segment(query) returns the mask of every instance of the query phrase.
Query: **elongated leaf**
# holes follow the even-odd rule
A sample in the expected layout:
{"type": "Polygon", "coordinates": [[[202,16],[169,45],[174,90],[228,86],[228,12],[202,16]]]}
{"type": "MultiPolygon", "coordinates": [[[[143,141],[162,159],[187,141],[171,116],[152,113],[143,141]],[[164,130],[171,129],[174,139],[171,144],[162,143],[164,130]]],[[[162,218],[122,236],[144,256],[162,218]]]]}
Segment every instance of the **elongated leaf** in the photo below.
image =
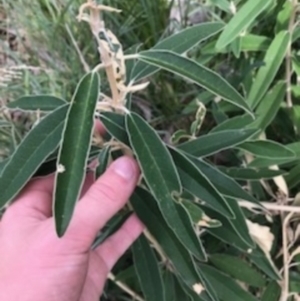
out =
{"type": "Polygon", "coordinates": [[[249,128],[265,130],[273,120],[275,117],[285,96],[286,92],[286,83],[281,81],[274,86],[274,87],[271,91],[267,93],[265,97],[262,100],[255,111],[255,113],[257,117],[255,121],[250,125],[246,128],[249,128]]]}
{"type": "Polygon", "coordinates": [[[263,36],[256,35],[250,34],[248,34],[244,36],[241,36],[241,50],[249,52],[250,51],[267,51],[269,46],[271,42],[271,39],[267,37],[263,36]]]}
{"type": "Polygon", "coordinates": [[[295,9],[293,3],[289,1],[285,2],[282,9],[278,15],[277,16],[277,20],[275,30],[276,33],[280,32],[282,30],[289,30],[290,19],[294,9],[295,9]]]}
{"type": "Polygon", "coordinates": [[[203,271],[203,272],[216,290],[219,298],[223,301],[259,301],[255,297],[241,288],[241,286],[232,279],[223,273],[220,272],[216,269],[210,266],[203,264],[199,264],[199,269],[203,271]]]}
{"type": "Polygon", "coordinates": [[[266,288],[261,298],[261,301],[278,301],[280,298],[281,292],[281,288],[276,281],[273,281],[269,283],[269,284],[266,288]]]}
{"type": "Polygon", "coordinates": [[[248,167],[253,168],[265,168],[270,167],[276,165],[282,165],[287,163],[296,162],[298,162],[292,157],[284,159],[265,158],[264,158],[258,157],[260,158],[256,158],[248,164],[248,167]]]}
{"type": "Polygon", "coordinates": [[[101,244],[110,236],[117,232],[122,226],[132,213],[130,212],[124,212],[126,213],[121,212],[121,213],[114,216],[113,216],[101,231],[101,232],[97,237],[93,243],[91,249],[95,249],[101,244]]]}
{"type": "Polygon", "coordinates": [[[212,0],[209,2],[216,6],[220,8],[222,10],[228,13],[232,13],[230,2],[227,0],[212,0]]]}
{"type": "Polygon", "coordinates": [[[194,230],[190,219],[184,208],[177,204],[173,199],[173,194],[181,191],[181,185],[179,177],[172,158],[165,145],[157,134],[139,115],[134,113],[126,115],[126,124],[129,137],[130,143],[136,156],[142,171],[145,180],[156,199],[163,215],[169,225],[178,237],[192,253],[200,259],[205,259],[204,251],[194,230]]]}
{"type": "Polygon", "coordinates": [[[244,31],[246,30],[257,17],[259,15],[271,4],[272,0],[263,0],[265,1],[257,0],[252,0],[246,2],[238,11],[233,17],[230,21],[225,27],[217,42],[216,47],[217,50],[220,50],[224,48],[229,44],[244,31]]]}
{"type": "Polygon", "coordinates": [[[234,278],[247,284],[254,287],[264,287],[266,282],[264,277],[254,268],[250,265],[244,260],[238,257],[225,254],[212,254],[209,258],[215,267],[234,278]]]}
{"type": "Polygon", "coordinates": [[[276,36],[272,42],[265,56],[264,61],[265,65],[260,68],[253,83],[247,99],[248,105],[253,109],[258,105],[268,90],[276,75],[281,64],[286,54],[287,48],[291,39],[290,34],[286,31],[280,31],[276,36]]]}
{"type": "Polygon", "coordinates": [[[241,149],[245,151],[253,154],[258,157],[274,159],[284,159],[295,158],[295,153],[287,147],[284,146],[276,142],[269,140],[257,140],[255,141],[249,141],[244,143],[237,146],[237,148],[241,149]]]}
{"type": "Polygon", "coordinates": [[[260,270],[273,280],[277,281],[281,279],[281,276],[274,263],[269,260],[259,246],[258,245],[254,251],[253,249],[253,252],[247,254],[247,256],[254,265],[260,270]]]}
{"type": "Polygon", "coordinates": [[[180,200],[183,206],[188,212],[194,224],[198,226],[203,227],[213,228],[222,226],[222,225],[218,220],[214,220],[207,216],[201,208],[195,203],[190,200],[180,199],[182,200],[180,200]]]}
{"type": "Polygon", "coordinates": [[[126,145],[129,145],[128,135],[127,134],[125,126],[125,119],[123,115],[118,114],[111,112],[102,112],[100,116],[100,119],[109,134],[118,140],[126,145]]]}
{"type": "Polygon", "coordinates": [[[41,120],[39,124],[34,127],[26,136],[22,142],[12,155],[2,172],[0,180],[1,193],[0,196],[0,206],[1,208],[15,196],[24,186],[27,183],[38,168],[44,161],[57,147],[61,139],[62,131],[65,117],[69,106],[63,106],[41,120]]]}
{"type": "Polygon", "coordinates": [[[171,72],[189,80],[190,81],[206,89],[216,95],[221,96],[225,100],[238,107],[244,110],[252,116],[252,113],[244,99],[233,87],[218,74],[198,63],[185,57],[169,51],[156,51],[152,50],[150,51],[144,51],[139,53],[139,59],[147,63],[171,72]]]}
{"type": "Polygon", "coordinates": [[[169,148],[170,151],[178,171],[183,188],[197,197],[203,201],[205,205],[227,217],[232,218],[234,217],[233,213],[223,197],[219,193],[213,185],[208,179],[201,171],[190,159],[180,152],[173,148],[169,148]]]}
{"type": "Polygon", "coordinates": [[[298,160],[299,158],[300,160],[300,141],[296,141],[298,142],[294,142],[287,145],[285,146],[287,147],[292,151],[294,152],[298,160]]]}
{"type": "Polygon", "coordinates": [[[232,130],[222,131],[201,136],[198,138],[185,143],[179,145],[177,148],[185,152],[198,157],[205,157],[219,152],[226,149],[233,147],[242,143],[248,139],[256,133],[256,130],[246,130],[243,129],[239,130],[232,130]]]}
{"type": "MultiPolygon", "coordinates": [[[[186,284],[181,281],[180,283],[179,280],[173,273],[172,274],[169,270],[165,270],[163,275],[163,279],[165,288],[166,297],[166,301],[186,301],[190,300],[188,295],[186,291],[182,287],[186,284]]],[[[201,297],[197,295],[197,298],[199,298],[199,300],[204,301],[201,297]]]]}
{"type": "MultiPolygon", "coordinates": [[[[176,284],[182,288],[185,292],[185,298],[183,299],[178,299],[178,301],[186,300],[187,301],[207,301],[211,300],[211,299],[208,294],[204,291],[199,295],[189,288],[181,279],[177,277],[175,284],[176,284]]],[[[216,295],[215,298],[215,299],[219,301],[216,295]]],[[[199,273],[199,270],[198,271],[199,273]]]]}
{"type": "Polygon", "coordinates": [[[4,169],[6,165],[9,161],[9,157],[8,159],[6,159],[0,162],[0,177],[1,179],[2,172],[4,169]]]}
{"type": "Polygon", "coordinates": [[[249,168],[221,168],[219,167],[220,170],[227,175],[232,178],[242,180],[256,180],[267,179],[271,179],[278,176],[284,175],[287,171],[279,170],[273,170],[266,168],[259,169],[249,168]]]}
{"type": "MultiPolygon", "coordinates": [[[[286,175],[285,179],[289,188],[290,189],[295,188],[298,184],[299,186],[300,180],[300,164],[298,164],[290,170],[288,174],[289,175],[286,175]]],[[[0,173],[1,175],[1,170],[0,173]]]]}
{"type": "Polygon", "coordinates": [[[225,222],[224,226],[217,228],[208,228],[207,231],[208,233],[222,242],[223,242],[234,247],[239,250],[243,252],[247,252],[252,250],[246,242],[237,234],[235,230],[230,223],[227,222],[230,221],[226,219],[227,223],[225,222]]]}
{"type": "MultiPolygon", "coordinates": [[[[172,51],[179,54],[186,52],[199,43],[204,40],[218,33],[224,26],[224,24],[220,22],[211,22],[207,23],[202,23],[185,29],[157,43],[152,49],[155,50],[167,50],[172,51]]],[[[150,66],[143,62],[138,62],[134,68],[133,72],[131,75],[131,79],[134,79],[136,81],[140,80],[156,72],[156,71],[160,69],[154,66],[150,66]]]]}
{"type": "Polygon", "coordinates": [[[14,101],[7,104],[6,107],[10,109],[18,109],[26,111],[34,111],[38,110],[45,111],[52,111],[63,105],[67,104],[68,103],[64,100],[60,98],[54,96],[46,95],[40,95],[32,96],[34,95],[30,96],[24,96],[14,101]]]}
{"type": "Polygon", "coordinates": [[[179,275],[189,288],[199,293],[198,288],[205,284],[196,270],[194,261],[191,255],[181,243],[166,222],[161,213],[157,205],[156,201],[150,193],[143,189],[137,188],[132,196],[130,200],[136,214],[146,226],[152,235],[157,241],[163,249],[165,253],[173,264],[179,275]]]}
{"type": "Polygon", "coordinates": [[[97,166],[96,171],[96,178],[99,178],[105,171],[108,165],[110,153],[110,147],[106,147],[99,153],[98,160],[99,165],[97,166]]]}
{"type": "Polygon", "coordinates": [[[58,236],[62,236],[65,232],[71,219],[74,209],[76,203],[80,194],[85,175],[85,170],[88,158],[94,123],[94,113],[98,98],[100,81],[97,73],[92,72],[84,76],[78,85],[68,110],[67,119],[63,133],[63,141],[59,151],[58,164],[58,168],[55,179],[54,210],[56,229],[58,236]]]}
{"type": "Polygon", "coordinates": [[[159,268],[158,262],[155,255],[146,238],[142,235],[135,242],[132,247],[134,262],[134,266],[139,279],[139,282],[145,297],[146,301],[150,301],[165,300],[165,290],[163,284],[162,277],[159,268]]]}
{"type": "Polygon", "coordinates": [[[226,198],[227,201],[235,215],[235,219],[229,219],[222,216],[217,212],[213,211],[209,208],[206,208],[205,211],[209,216],[215,219],[220,221],[222,223],[222,227],[211,229],[208,230],[216,236],[222,236],[225,232],[224,239],[227,237],[226,231],[229,234],[234,233],[238,235],[240,239],[244,241],[248,245],[248,249],[255,249],[255,244],[250,236],[248,227],[246,223],[246,219],[243,212],[239,206],[236,200],[231,198],[226,198]]]}
{"type": "MultiPolygon", "coordinates": [[[[239,116],[236,116],[232,118],[226,120],[213,128],[210,132],[211,133],[212,133],[229,130],[238,130],[242,128],[245,128],[253,123],[254,121],[252,117],[248,115],[243,115],[239,116]]],[[[252,127],[250,128],[255,128],[253,127],[252,127]]]]}
{"type": "Polygon", "coordinates": [[[256,204],[260,204],[259,201],[249,194],[233,179],[229,177],[223,173],[217,168],[199,159],[191,157],[191,158],[194,163],[207,177],[213,184],[221,194],[233,198],[242,199],[256,204]]]}

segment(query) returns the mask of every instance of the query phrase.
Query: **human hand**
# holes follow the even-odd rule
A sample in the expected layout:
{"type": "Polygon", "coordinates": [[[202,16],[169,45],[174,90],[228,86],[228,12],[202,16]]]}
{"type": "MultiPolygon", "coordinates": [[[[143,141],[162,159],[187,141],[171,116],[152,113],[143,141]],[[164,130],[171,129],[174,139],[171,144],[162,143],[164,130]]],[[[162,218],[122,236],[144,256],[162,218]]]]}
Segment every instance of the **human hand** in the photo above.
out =
{"type": "Polygon", "coordinates": [[[108,274],[112,267],[125,251],[142,232],[143,226],[136,216],[132,215],[119,230],[94,250],[89,249],[98,232],[115,213],[123,207],[134,189],[138,179],[139,170],[135,161],[128,157],[123,157],[116,160],[100,178],[95,182],[92,173],[88,174],[83,189],[82,198],[76,205],[73,217],[68,230],[62,238],[58,238],[55,231],[54,220],[52,216],[52,192],[54,181],[54,176],[31,181],[5,213],[0,223],[0,300],[11,301],[98,301],[108,274]]]}

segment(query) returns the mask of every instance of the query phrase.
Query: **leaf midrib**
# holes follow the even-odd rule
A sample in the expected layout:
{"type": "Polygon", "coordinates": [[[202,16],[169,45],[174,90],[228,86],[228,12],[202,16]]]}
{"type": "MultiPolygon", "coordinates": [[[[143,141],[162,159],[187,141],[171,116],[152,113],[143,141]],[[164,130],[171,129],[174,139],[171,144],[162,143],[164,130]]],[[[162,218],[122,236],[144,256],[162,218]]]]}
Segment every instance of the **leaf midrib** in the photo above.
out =
{"type": "MultiPolygon", "coordinates": [[[[137,132],[139,137],[141,137],[141,139],[144,143],[144,146],[147,150],[150,155],[151,158],[153,158],[153,155],[152,157],[150,149],[145,141],[146,142],[138,129],[135,122],[132,117],[128,117],[131,118],[132,123],[136,129],[137,132]]],[[[165,180],[161,172],[159,172],[160,177],[165,185],[162,186],[170,188],[168,184],[165,180]]],[[[151,190],[157,195],[156,191],[153,191],[152,185],[149,185],[149,183],[148,178],[147,180],[145,176],[145,179],[151,190]]],[[[156,160],[151,159],[154,161],[154,166],[155,164],[156,169],[160,171],[160,169],[158,165],[157,164],[156,160]]],[[[166,189],[168,193],[168,194],[173,195],[171,194],[175,191],[170,191],[170,189],[166,189]]],[[[179,185],[177,185],[177,186],[177,190],[179,193],[180,189],[179,185]]],[[[141,167],[142,169],[144,174],[145,174],[143,165],[141,167]]],[[[173,173],[177,175],[177,178],[179,181],[178,176],[176,171],[173,173]]],[[[166,151],[167,153],[167,149],[165,149],[166,151]]],[[[171,161],[172,167],[173,165],[171,161]]],[[[171,196],[172,202],[173,200],[171,196]]],[[[130,138],[131,140],[131,137],[130,138]]]]}
{"type": "MultiPolygon", "coordinates": [[[[82,117],[80,123],[81,125],[83,120],[84,122],[85,118],[83,118],[84,115],[85,117],[88,110],[88,105],[85,106],[84,114],[79,115],[82,117]]],[[[83,135],[84,137],[83,133],[85,129],[84,126],[80,126],[79,134],[78,137],[81,137],[77,139],[80,140],[83,135]]],[[[93,79],[94,81],[93,77],[90,82],[89,90],[87,99],[89,100],[91,95],[91,88],[93,85],[93,79]]],[[[74,154],[74,158],[76,158],[78,154],[78,149],[80,149],[79,144],[76,144],[74,148],[75,149],[74,154]]],[[[72,195],[71,191],[70,189],[66,189],[67,193],[65,194],[66,198],[66,200],[69,200],[69,196],[72,195]]],[[[81,187],[79,188],[77,193],[76,198],[77,199],[80,193],[81,187]]],[[[68,114],[66,119],[68,119],[71,113],[71,109],[68,114]]],[[[87,162],[88,154],[87,152],[86,156],[85,163],[87,162]]],[[[82,177],[80,186],[82,186],[83,182],[83,177],[82,177]]],[[[63,138],[64,137],[67,126],[63,134],[63,138]]],[[[73,181],[67,181],[69,183],[73,181]]],[[[66,206],[66,202],[65,204],[64,208],[66,206]]],[[[71,178],[69,177],[68,177],[69,179],[71,178]]],[[[91,136],[90,139],[91,141],[91,136]]],[[[72,165],[74,166],[73,163],[72,165]]],[[[59,163],[61,163],[60,161],[59,163]]],[[[75,102],[75,99],[74,100],[75,102]]],[[[72,167],[71,168],[72,170],[72,167]]]]}

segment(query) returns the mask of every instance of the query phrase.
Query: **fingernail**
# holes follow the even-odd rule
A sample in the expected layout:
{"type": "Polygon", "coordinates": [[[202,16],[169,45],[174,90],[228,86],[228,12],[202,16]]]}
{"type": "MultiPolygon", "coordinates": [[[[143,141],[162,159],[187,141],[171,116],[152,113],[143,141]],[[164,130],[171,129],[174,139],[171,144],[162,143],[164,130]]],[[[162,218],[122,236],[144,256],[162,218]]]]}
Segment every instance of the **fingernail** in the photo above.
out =
{"type": "Polygon", "coordinates": [[[112,167],[115,172],[120,176],[126,180],[131,180],[134,176],[135,172],[135,168],[133,163],[131,159],[127,157],[124,157],[120,158],[114,162],[112,167]]]}

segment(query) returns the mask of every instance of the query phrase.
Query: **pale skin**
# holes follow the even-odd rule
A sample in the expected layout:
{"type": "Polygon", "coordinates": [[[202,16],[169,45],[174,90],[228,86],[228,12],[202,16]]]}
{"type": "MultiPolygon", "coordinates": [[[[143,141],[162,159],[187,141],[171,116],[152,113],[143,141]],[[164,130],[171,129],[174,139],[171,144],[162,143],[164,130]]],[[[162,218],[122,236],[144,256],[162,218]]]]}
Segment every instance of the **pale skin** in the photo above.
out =
{"type": "Polygon", "coordinates": [[[123,157],[116,160],[96,182],[92,173],[88,174],[85,181],[81,198],[77,205],[70,225],[65,235],[61,238],[57,238],[52,213],[52,192],[54,180],[54,176],[34,180],[29,183],[5,213],[0,223],[0,300],[14,301],[98,301],[101,294],[109,272],[120,257],[143,231],[143,225],[134,214],[124,223],[120,230],[111,236],[95,250],[91,250],[91,246],[98,232],[114,214],[120,210],[126,203],[137,183],[139,175],[139,169],[136,162],[131,157],[123,157]]]}

